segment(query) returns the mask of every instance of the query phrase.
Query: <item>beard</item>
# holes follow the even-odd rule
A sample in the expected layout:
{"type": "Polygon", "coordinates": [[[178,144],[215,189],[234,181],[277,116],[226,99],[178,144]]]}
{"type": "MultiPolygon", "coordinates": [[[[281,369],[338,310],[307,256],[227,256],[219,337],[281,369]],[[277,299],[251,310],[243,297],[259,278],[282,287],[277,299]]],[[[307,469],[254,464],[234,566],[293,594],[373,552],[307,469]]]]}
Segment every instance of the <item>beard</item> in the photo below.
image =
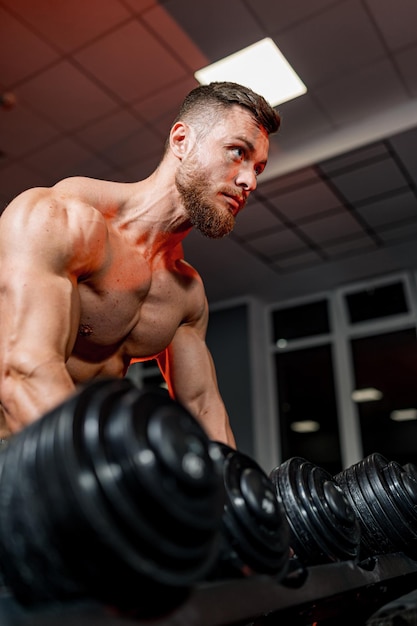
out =
{"type": "Polygon", "coordinates": [[[189,220],[193,226],[197,229],[205,236],[209,238],[218,239],[227,235],[233,230],[235,223],[235,218],[230,210],[224,207],[217,206],[213,200],[213,188],[210,184],[210,179],[205,175],[203,171],[198,170],[198,164],[195,160],[192,165],[188,161],[183,163],[177,171],[175,182],[189,220]]]}

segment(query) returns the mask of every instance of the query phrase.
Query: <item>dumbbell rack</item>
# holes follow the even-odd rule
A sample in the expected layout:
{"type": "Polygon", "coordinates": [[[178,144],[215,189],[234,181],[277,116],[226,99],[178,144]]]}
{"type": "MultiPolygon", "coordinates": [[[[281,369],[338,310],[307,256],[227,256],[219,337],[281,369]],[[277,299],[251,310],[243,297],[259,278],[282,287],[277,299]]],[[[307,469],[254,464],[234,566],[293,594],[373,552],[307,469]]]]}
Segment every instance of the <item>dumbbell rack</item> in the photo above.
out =
{"type": "MultiPolygon", "coordinates": [[[[363,563],[341,562],[316,566],[291,573],[286,581],[277,582],[273,577],[259,576],[206,583],[195,586],[187,600],[169,615],[151,621],[153,626],[273,626],[278,625],[305,626],[315,623],[319,626],[348,625],[361,626],[377,610],[388,603],[417,589],[417,562],[400,553],[375,557],[363,563]]],[[[110,608],[88,601],[60,604],[28,609],[19,605],[5,589],[0,596],[0,626],[62,626],[149,626],[149,621],[115,614],[110,608]]]]}

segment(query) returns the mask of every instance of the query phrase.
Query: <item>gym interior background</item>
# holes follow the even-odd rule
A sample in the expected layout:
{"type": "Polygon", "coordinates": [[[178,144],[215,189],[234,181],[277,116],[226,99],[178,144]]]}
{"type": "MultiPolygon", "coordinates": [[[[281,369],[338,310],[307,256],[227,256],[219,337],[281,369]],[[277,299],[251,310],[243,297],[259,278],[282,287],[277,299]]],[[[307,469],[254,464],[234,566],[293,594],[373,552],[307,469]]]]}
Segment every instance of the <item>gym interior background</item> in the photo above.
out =
{"type": "MultiPolygon", "coordinates": [[[[10,108],[3,97],[0,112],[0,208],[27,187],[51,185],[64,176],[83,175],[130,182],[148,175],[158,163],[169,126],[184,95],[197,84],[193,71],[264,38],[271,36],[306,85],[306,95],[279,105],[283,129],[271,140],[270,163],[232,235],[223,241],[207,241],[195,232],[184,242],[186,257],[203,275],[211,310],[208,342],[216,363],[220,387],[230,413],[240,449],[254,456],[267,471],[290,456],[301,455],[334,473],[375,451],[400,462],[416,462],[417,404],[416,306],[417,230],[417,3],[411,0],[329,0],[210,0],[86,0],[0,0],[0,93],[13,95],[17,102],[10,108]],[[351,393],[373,389],[370,401],[351,393]]],[[[153,362],[128,372],[134,379],[159,382],[153,362]]]]}

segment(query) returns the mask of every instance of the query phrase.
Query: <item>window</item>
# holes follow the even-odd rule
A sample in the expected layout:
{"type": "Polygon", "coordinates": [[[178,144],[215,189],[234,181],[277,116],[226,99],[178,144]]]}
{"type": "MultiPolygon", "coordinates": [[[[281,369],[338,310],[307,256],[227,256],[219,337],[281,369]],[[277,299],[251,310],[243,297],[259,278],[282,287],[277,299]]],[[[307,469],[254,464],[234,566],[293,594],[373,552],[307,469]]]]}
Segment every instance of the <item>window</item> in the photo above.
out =
{"type": "Polygon", "coordinates": [[[274,344],[277,344],[278,341],[296,339],[317,335],[329,333],[329,328],[328,305],[327,300],[321,300],[301,305],[275,310],[272,315],[274,344]]]}
{"type": "Polygon", "coordinates": [[[281,453],[283,461],[294,456],[301,456],[334,474],[341,470],[341,459],[331,348],[330,344],[309,348],[275,353],[276,382],[278,393],[281,437],[282,446],[281,453]]]}
{"type": "Polygon", "coordinates": [[[373,390],[377,392],[375,399],[357,404],[359,415],[364,457],[376,451],[401,464],[409,462],[417,463],[417,384],[417,342],[415,328],[402,330],[351,340],[351,346],[356,390],[373,390]]]}
{"type": "Polygon", "coordinates": [[[397,282],[391,284],[380,286],[372,286],[363,290],[348,294],[345,297],[350,321],[352,324],[399,314],[408,313],[408,308],[406,298],[404,291],[404,286],[402,282],[397,282]]]}

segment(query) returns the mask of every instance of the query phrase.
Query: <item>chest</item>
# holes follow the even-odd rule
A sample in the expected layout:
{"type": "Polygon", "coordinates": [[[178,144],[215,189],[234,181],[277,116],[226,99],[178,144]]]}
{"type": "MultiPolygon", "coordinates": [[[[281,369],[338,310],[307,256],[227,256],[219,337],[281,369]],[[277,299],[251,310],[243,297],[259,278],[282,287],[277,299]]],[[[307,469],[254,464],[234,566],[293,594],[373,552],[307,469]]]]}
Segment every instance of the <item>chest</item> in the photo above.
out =
{"type": "Polygon", "coordinates": [[[105,358],[113,351],[122,347],[123,351],[133,356],[144,357],[158,353],[168,345],[179,325],[189,313],[195,279],[187,272],[181,271],[181,266],[163,257],[152,264],[146,261],[140,251],[127,248],[113,252],[111,260],[97,276],[79,284],[80,304],[80,320],[75,350],[80,356],[97,359],[105,358]]]}

